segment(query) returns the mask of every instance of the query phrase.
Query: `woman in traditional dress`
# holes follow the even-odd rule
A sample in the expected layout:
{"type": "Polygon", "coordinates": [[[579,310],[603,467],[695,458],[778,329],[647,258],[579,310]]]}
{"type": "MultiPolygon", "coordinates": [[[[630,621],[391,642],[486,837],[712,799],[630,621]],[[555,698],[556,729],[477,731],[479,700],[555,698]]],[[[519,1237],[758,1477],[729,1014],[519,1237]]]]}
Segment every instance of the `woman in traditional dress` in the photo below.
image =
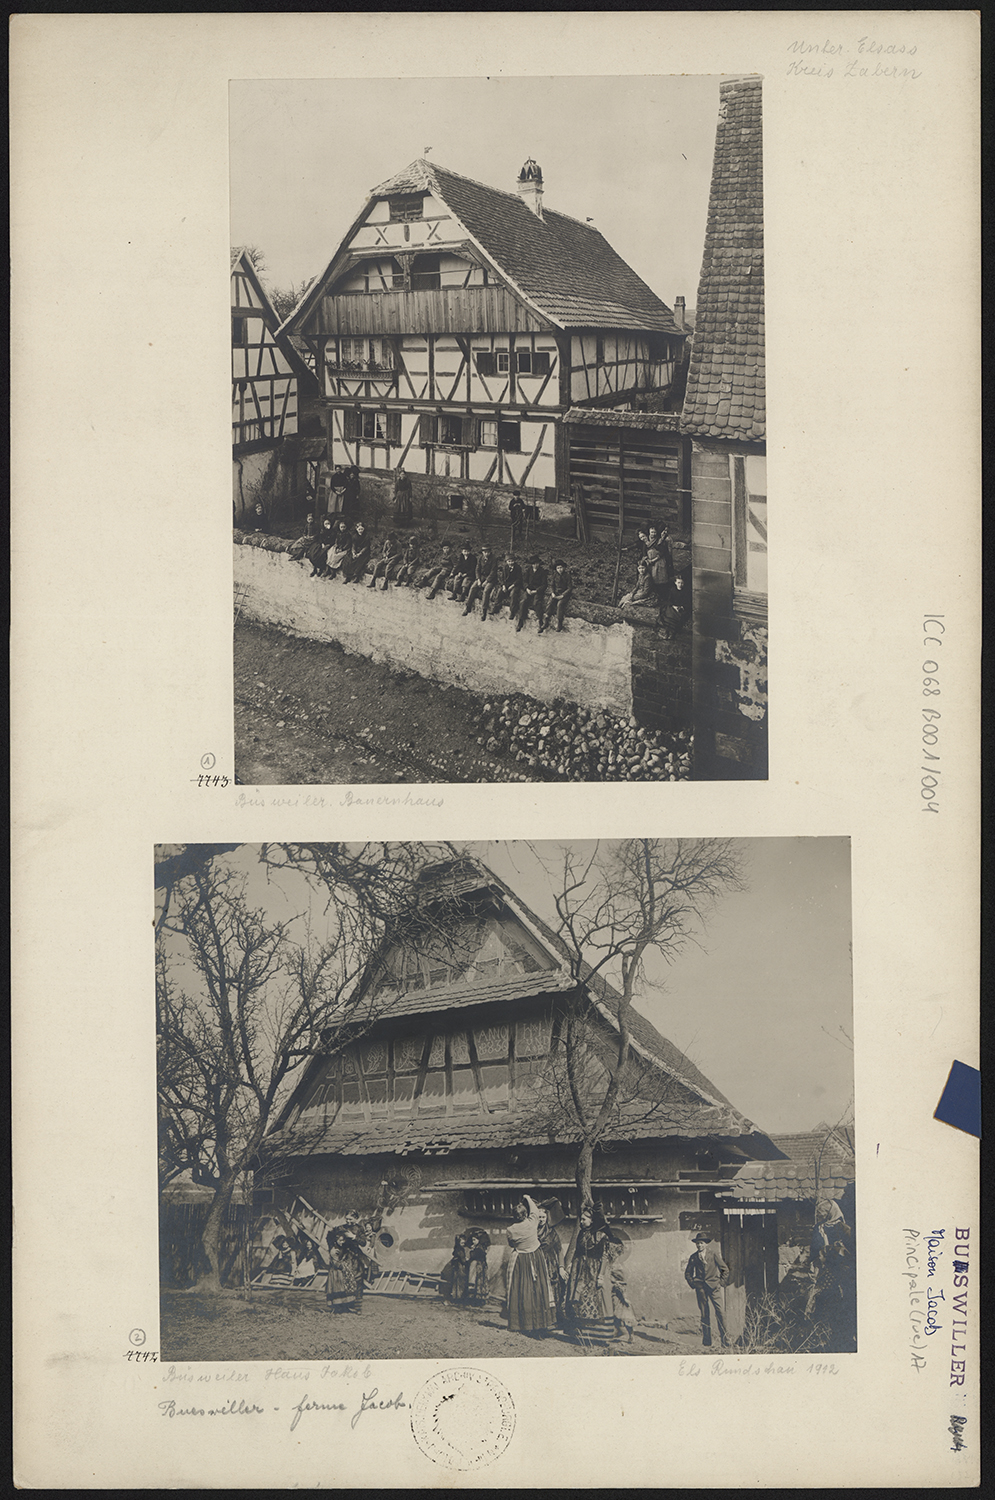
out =
{"type": "Polygon", "coordinates": [[[532,1198],[525,1195],[516,1206],[516,1220],[507,1231],[508,1242],[514,1251],[508,1293],[508,1321],[510,1330],[541,1337],[556,1326],[556,1302],[550,1279],[547,1260],[541,1249],[539,1235],[540,1211],[532,1198]]]}
{"type": "Polygon", "coordinates": [[[331,534],[323,576],[334,577],[343,568],[349,557],[352,540],[352,534],[345,520],[332,521],[332,517],[325,517],[332,525],[331,534]]]}
{"type": "Polygon", "coordinates": [[[539,1237],[541,1250],[547,1261],[547,1268],[555,1300],[558,1326],[563,1320],[563,1304],[565,1276],[561,1243],[555,1227],[563,1218],[563,1209],[558,1199],[552,1198],[539,1203],[540,1219],[539,1237]]]}
{"type": "Polygon", "coordinates": [[[410,478],[403,468],[399,464],[394,473],[393,488],[393,496],[394,518],[397,524],[403,526],[410,525],[412,518],[412,487],[410,478]]]}
{"type": "Polygon", "coordinates": [[[490,1245],[490,1236],[482,1228],[472,1228],[469,1232],[466,1297],[469,1302],[478,1305],[483,1305],[487,1298],[487,1251],[490,1245]]]}
{"type": "Polygon", "coordinates": [[[568,1331],[575,1340],[609,1337],[614,1330],[611,1320],[610,1300],[606,1293],[611,1263],[621,1251],[621,1243],[613,1232],[601,1211],[593,1206],[585,1206],[582,1210],[572,1255],[564,1302],[564,1320],[568,1331]]]}
{"type": "Polygon", "coordinates": [[[327,1237],[329,1264],[326,1294],[328,1308],[334,1313],[344,1312],[361,1313],[366,1260],[352,1226],[343,1224],[331,1230],[327,1237]]]}
{"type": "Polygon", "coordinates": [[[353,529],[351,545],[348,556],[341,566],[341,581],[347,583],[360,580],[364,574],[371,557],[371,540],[367,533],[364,523],[357,521],[353,529]]]}

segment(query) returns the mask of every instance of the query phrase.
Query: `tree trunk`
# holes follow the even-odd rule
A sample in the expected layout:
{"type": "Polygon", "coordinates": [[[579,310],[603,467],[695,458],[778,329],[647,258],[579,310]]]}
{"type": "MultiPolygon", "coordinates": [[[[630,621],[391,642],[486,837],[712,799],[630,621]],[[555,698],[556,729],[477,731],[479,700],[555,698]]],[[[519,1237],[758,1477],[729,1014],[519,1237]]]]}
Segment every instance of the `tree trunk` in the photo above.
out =
{"type": "Polygon", "coordinates": [[[202,1232],[201,1243],[210,1268],[196,1283],[195,1290],[222,1291],[220,1270],[221,1248],[221,1234],[225,1216],[232,1200],[236,1179],[233,1173],[218,1187],[202,1232]]]}
{"type": "Polygon", "coordinates": [[[578,1154],[575,1175],[579,1198],[578,1209],[578,1217],[586,1205],[593,1205],[593,1198],[591,1185],[593,1161],[593,1144],[585,1141],[581,1146],[578,1154]]]}

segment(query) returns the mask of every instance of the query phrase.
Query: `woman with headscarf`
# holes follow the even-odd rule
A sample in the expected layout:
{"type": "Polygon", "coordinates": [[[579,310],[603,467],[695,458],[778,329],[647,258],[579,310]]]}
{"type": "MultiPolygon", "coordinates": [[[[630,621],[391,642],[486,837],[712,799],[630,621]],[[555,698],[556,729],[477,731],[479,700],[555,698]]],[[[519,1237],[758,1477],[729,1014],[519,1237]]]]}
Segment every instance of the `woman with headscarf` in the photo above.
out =
{"type": "Polygon", "coordinates": [[[361,579],[365,572],[371,556],[371,540],[362,521],[357,521],[353,530],[349,554],[341,566],[341,577],[343,584],[361,579]]]}
{"type": "Polygon", "coordinates": [[[327,558],[323,576],[334,577],[344,567],[348,560],[352,541],[352,534],[345,520],[334,521],[332,517],[326,517],[332,527],[330,542],[327,551],[327,558]]]}
{"type": "Polygon", "coordinates": [[[344,1223],[331,1230],[327,1236],[329,1264],[326,1292],[327,1305],[332,1313],[349,1312],[359,1314],[362,1310],[362,1299],[367,1263],[353,1226],[344,1223]]]}
{"type": "Polygon", "coordinates": [[[562,1248],[556,1227],[564,1217],[562,1207],[558,1199],[552,1198],[539,1203],[540,1219],[539,1237],[541,1250],[547,1261],[547,1268],[555,1300],[558,1325],[562,1323],[565,1274],[563,1263],[562,1248]]]}
{"type": "Polygon", "coordinates": [[[621,1251],[621,1244],[601,1210],[591,1205],[583,1205],[572,1253],[564,1301],[564,1323],[572,1338],[579,1341],[583,1338],[607,1338],[613,1333],[608,1287],[611,1264],[621,1251]]]}
{"type": "Polygon", "coordinates": [[[550,1279],[547,1260],[539,1244],[540,1210],[532,1198],[526,1195],[516,1205],[516,1220],[507,1231],[508,1242],[514,1252],[511,1268],[508,1295],[508,1330],[541,1337],[556,1326],[556,1302],[550,1279]]]}

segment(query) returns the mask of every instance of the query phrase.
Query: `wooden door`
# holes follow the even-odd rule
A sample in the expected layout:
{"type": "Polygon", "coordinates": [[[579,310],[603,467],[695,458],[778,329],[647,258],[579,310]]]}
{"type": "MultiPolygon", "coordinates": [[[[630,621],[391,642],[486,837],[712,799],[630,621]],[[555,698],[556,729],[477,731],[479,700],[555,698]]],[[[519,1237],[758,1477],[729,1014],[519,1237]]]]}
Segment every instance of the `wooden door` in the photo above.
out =
{"type": "Polygon", "coordinates": [[[727,1212],[723,1214],[723,1256],[729,1267],[730,1274],[725,1294],[725,1312],[728,1334],[731,1342],[735,1342],[745,1332],[748,1313],[752,1307],[756,1308],[766,1294],[775,1295],[778,1287],[777,1217],[775,1208],[753,1209],[741,1213],[727,1212]]]}

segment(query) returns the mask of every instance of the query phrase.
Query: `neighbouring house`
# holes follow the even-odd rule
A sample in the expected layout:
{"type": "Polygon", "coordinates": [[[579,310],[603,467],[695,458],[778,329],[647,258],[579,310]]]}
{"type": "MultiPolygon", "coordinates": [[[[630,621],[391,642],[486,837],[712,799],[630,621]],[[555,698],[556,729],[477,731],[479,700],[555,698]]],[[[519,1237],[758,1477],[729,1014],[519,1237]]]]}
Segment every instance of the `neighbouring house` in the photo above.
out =
{"type": "Polygon", "coordinates": [[[681,429],[691,440],[691,479],[694,633],[695,779],[747,779],[767,776],[767,510],[764,341],[764,285],[762,89],[760,77],[740,77],[722,82],[706,234],[681,429]]]}
{"type": "MultiPolygon", "coordinates": [[[[487,186],[420,158],[374,189],[333,256],[281,330],[309,345],[321,382],[330,464],[358,466],[365,481],[399,467],[410,473],[417,498],[477,490],[503,505],[516,488],[528,503],[542,502],[567,514],[572,480],[601,478],[586,452],[571,459],[565,415],[572,407],[598,412],[671,391],[688,331],[593,226],[544,206],[542,170],[532,159],[524,164],[514,193],[487,186]]],[[[662,445],[646,434],[644,468],[633,476],[633,500],[651,487],[636,483],[656,467],[664,495],[677,488],[677,443],[662,445]]]]}
{"type": "Polygon", "coordinates": [[[260,502],[271,522],[298,517],[314,506],[318,491],[319,466],[325,453],[325,440],[314,414],[317,384],[314,376],[288,339],[279,333],[279,319],[259,279],[248,253],[243,251],[231,269],[232,407],[233,499],[235,524],[244,520],[260,502]]]}
{"type": "MultiPolygon", "coordinates": [[[[331,1036],[309,1063],[271,1138],[282,1159],[278,1201],[288,1206],[297,1195],[327,1220],[341,1220],[349,1211],[377,1212],[376,1256],[384,1270],[439,1274],[448,1259],[456,1233],[472,1224],[486,1229],[493,1241],[487,1268],[492,1292],[502,1295],[508,1257],[504,1233],[521,1192],[559,1198],[567,1217],[557,1231],[565,1250],[577,1216],[576,1139],[556,1097],[562,1078],[566,1011],[583,1016],[592,1043],[583,1067],[596,1069],[603,1050],[617,1047],[619,995],[591,971],[578,986],[560,939],[506,884],[478,862],[463,858],[425,869],[427,921],[439,902],[449,917],[435,940],[428,925],[375,957],[352,1012],[367,1018],[355,1041],[331,1036]]],[[[769,1138],[735,1108],[686,1056],[637,1012],[631,1012],[633,1084],[594,1157],[593,1194],[623,1236],[628,1289],[641,1318],[658,1321],[697,1316],[695,1298],[683,1278],[694,1232],[708,1222],[734,1271],[726,1306],[734,1334],[744,1326],[747,1283],[777,1286],[777,1217],[725,1217],[723,1205],[741,1174],[781,1156],[769,1138]]]]}

